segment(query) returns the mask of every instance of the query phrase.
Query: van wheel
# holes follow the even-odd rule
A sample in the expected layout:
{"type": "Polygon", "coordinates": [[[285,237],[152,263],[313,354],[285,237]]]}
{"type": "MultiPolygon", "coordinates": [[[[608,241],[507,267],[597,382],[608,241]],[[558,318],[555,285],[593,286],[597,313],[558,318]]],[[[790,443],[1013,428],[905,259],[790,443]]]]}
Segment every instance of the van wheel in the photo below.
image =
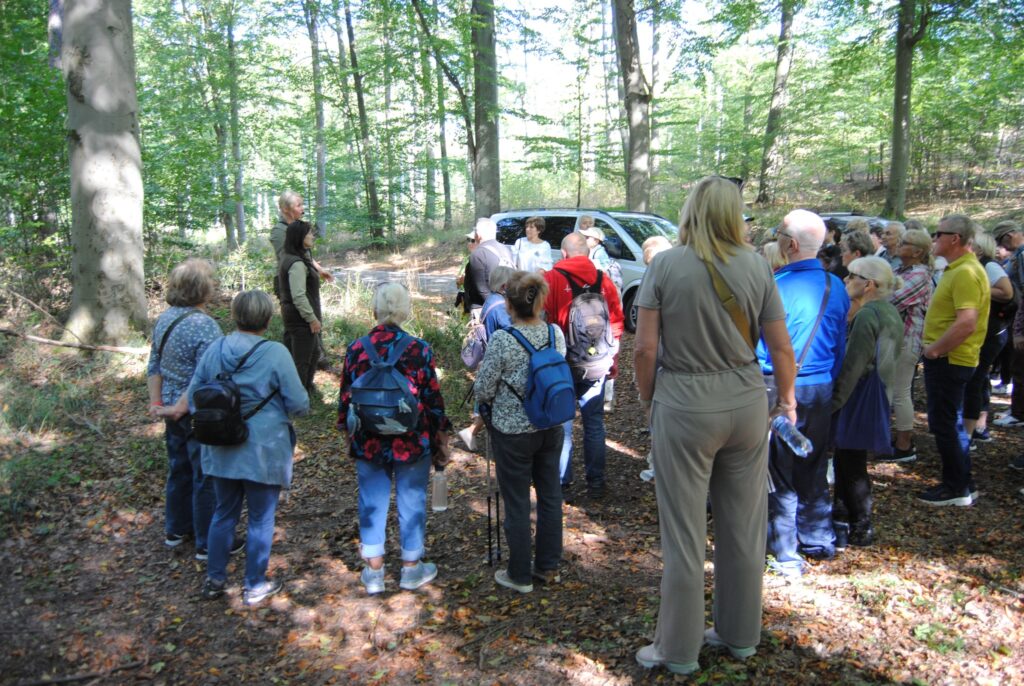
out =
{"type": "Polygon", "coordinates": [[[634,288],[625,295],[623,302],[624,323],[626,330],[635,334],[638,314],[637,307],[635,303],[638,288],[634,288]]]}

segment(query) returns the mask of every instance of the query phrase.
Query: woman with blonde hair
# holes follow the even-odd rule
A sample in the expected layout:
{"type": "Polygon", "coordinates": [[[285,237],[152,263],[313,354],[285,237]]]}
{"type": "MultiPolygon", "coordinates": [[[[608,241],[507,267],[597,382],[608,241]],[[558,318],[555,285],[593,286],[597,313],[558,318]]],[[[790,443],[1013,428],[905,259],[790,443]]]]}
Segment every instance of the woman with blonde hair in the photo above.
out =
{"type": "Polygon", "coordinates": [[[902,279],[902,285],[894,290],[889,301],[894,305],[904,324],[903,344],[890,388],[894,415],[894,440],[891,456],[879,456],[879,461],[908,462],[916,460],[916,446],[913,440],[914,411],[912,396],[913,378],[923,347],[924,320],[934,287],[931,276],[932,256],[931,252],[932,238],[925,230],[909,229],[902,238],[897,253],[902,265],[893,272],[902,279]]]}
{"type": "Polygon", "coordinates": [[[367,562],[359,577],[369,595],[385,591],[385,535],[393,481],[398,515],[402,565],[399,587],[406,590],[415,590],[437,577],[437,565],[421,561],[424,551],[427,488],[431,464],[443,469],[449,455],[448,435],[451,427],[440,390],[432,348],[427,342],[408,333],[400,327],[411,315],[411,299],[408,291],[401,283],[389,282],[380,285],[374,292],[372,306],[377,326],[348,346],[341,378],[339,402],[338,428],[345,433],[350,455],[355,461],[359,493],[360,554],[367,562]],[[373,368],[375,363],[390,361],[394,351],[398,351],[394,367],[405,379],[415,401],[415,411],[407,407],[406,415],[415,414],[414,427],[405,432],[382,433],[379,425],[361,420],[359,409],[353,401],[353,385],[373,368]]]}
{"type": "Polygon", "coordinates": [[[648,268],[637,298],[639,312],[635,343],[635,372],[642,404],[651,412],[653,455],[664,567],[661,585],[661,604],[653,643],[636,652],[637,663],[647,668],[663,666],[674,673],[687,674],[699,670],[698,654],[703,643],[724,647],[741,659],[753,654],[760,640],[763,568],[767,526],[768,417],[778,413],[796,421],[794,354],[785,323],[785,313],[769,266],[744,240],[743,202],[735,183],[720,177],[706,177],[697,184],[680,213],[680,244],[657,255],[648,268]],[[715,515],[715,556],[714,626],[705,630],[704,567],[707,527],[706,502],[709,491],[715,515]],[[765,382],[753,350],[760,329],[772,355],[779,394],[778,405],[769,409],[765,382]],[[728,290],[735,308],[731,313],[715,286],[716,280],[728,290]],[[656,372],[659,342],[662,346],[661,369],[656,372]]]}
{"type": "Polygon", "coordinates": [[[777,241],[770,241],[765,243],[761,247],[761,251],[764,257],[767,261],[773,272],[786,265],[788,261],[785,254],[781,252],[777,241]]]}
{"type": "Polygon", "coordinates": [[[519,271],[512,275],[504,289],[511,327],[495,331],[490,341],[474,385],[474,392],[479,402],[489,407],[489,430],[493,431],[490,441],[506,516],[504,525],[509,551],[508,568],[496,571],[494,578],[498,584],[521,593],[532,592],[534,579],[543,583],[557,581],[562,549],[562,501],[559,468],[563,439],[562,424],[540,429],[530,422],[523,405],[530,366],[530,355],[519,336],[538,350],[552,344],[563,356],[567,347],[560,327],[545,323],[541,317],[548,292],[547,282],[538,274],[519,271]],[[535,549],[531,566],[530,488],[532,483],[537,495],[537,516],[535,549]]]}
{"type": "Polygon", "coordinates": [[[207,535],[215,504],[212,482],[205,478],[201,463],[201,446],[192,434],[186,392],[198,364],[208,346],[222,335],[220,327],[205,311],[216,291],[213,265],[206,259],[190,258],[173,269],[168,278],[166,301],[171,306],[159,316],[155,324],[147,371],[149,415],[164,418],[166,447],[168,459],[165,512],[165,546],[178,547],[188,535],[195,537],[197,559],[206,559],[207,535]]]}
{"type": "Polygon", "coordinates": [[[867,546],[873,542],[874,534],[871,519],[871,485],[866,466],[868,452],[885,453],[889,448],[890,392],[899,351],[903,343],[903,325],[896,309],[888,300],[892,293],[903,285],[901,277],[894,275],[888,260],[871,256],[857,259],[849,264],[845,282],[854,315],[849,322],[844,361],[833,388],[832,411],[840,413],[834,438],[835,498],[833,516],[837,531],[837,547],[841,547],[845,537],[850,545],[867,546]]]}

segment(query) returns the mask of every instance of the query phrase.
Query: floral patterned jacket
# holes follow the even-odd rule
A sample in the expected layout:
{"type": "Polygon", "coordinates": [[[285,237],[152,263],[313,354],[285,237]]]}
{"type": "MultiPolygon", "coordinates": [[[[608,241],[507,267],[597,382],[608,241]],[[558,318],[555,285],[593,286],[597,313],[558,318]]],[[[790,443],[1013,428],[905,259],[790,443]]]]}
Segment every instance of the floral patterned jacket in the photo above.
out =
{"type": "MultiPolygon", "coordinates": [[[[424,341],[414,337],[396,364],[396,369],[409,380],[410,390],[417,397],[420,415],[415,432],[394,436],[380,436],[359,430],[348,436],[351,457],[383,464],[391,462],[413,463],[438,452],[437,434],[442,431],[449,432],[452,424],[445,414],[444,400],[441,394],[431,347],[424,341]]],[[[358,339],[348,346],[341,378],[337,429],[347,432],[346,419],[351,401],[351,386],[356,379],[370,369],[369,359],[363,347],[362,339],[358,339]]],[[[369,337],[381,359],[386,359],[396,341],[411,335],[399,327],[387,325],[379,325],[370,330],[369,337]]]]}

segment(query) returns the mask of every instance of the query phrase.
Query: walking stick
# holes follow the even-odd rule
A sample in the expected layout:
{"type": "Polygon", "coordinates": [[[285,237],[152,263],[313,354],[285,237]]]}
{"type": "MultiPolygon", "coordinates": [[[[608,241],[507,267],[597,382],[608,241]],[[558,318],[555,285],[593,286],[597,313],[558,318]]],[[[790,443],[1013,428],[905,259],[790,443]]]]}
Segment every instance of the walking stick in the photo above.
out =
{"type": "Polygon", "coordinates": [[[493,566],[495,560],[501,561],[502,557],[501,546],[501,521],[500,504],[501,500],[499,490],[496,486],[497,477],[496,472],[494,482],[491,478],[491,461],[492,457],[491,440],[491,432],[488,430],[485,453],[487,480],[488,536],[488,566],[493,566]],[[492,497],[494,498],[494,509],[495,515],[494,534],[492,539],[491,505],[492,497]],[[496,544],[493,548],[492,541],[496,544]]]}

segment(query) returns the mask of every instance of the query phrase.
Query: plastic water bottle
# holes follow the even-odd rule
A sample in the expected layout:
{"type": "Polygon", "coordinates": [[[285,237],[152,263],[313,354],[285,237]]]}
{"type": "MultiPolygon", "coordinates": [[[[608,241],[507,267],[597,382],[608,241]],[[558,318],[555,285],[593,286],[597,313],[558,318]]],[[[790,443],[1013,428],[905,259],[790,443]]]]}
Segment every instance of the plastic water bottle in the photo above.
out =
{"type": "Polygon", "coordinates": [[[789,419],[783,415],[779,415],[774,418],[771,423],[771,428],[775,435],[784,441],[798,457],[805,458],[813,451],[813,445],[811,441],[799,431],[789,419]]]}
{"type": "Polygon", "coordinates": [[[444,469],[435,469],[432,486],[432,511],[437,512],[441,512],[447,510],[448,506],[448,487],[447,478],[444,469]]]}

